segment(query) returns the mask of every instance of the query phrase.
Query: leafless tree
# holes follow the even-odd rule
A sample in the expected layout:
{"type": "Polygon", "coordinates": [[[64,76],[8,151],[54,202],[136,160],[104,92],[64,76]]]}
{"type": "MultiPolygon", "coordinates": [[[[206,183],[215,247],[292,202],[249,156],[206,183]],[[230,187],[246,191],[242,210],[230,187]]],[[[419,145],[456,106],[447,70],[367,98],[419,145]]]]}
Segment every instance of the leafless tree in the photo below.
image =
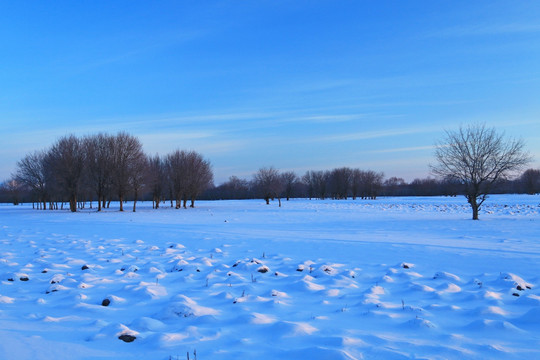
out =
{"type": "Polygon", "coordinates": [[[314,193],[319,199],[324,200],[327,196],[328,188],[328,184],[330,176],[330,171],[310,171],[310,175],[313,186],[314,193]]]}
{"type": "Polygon", "coordinates": [[[261,196],[266,202],[266,204],[269,204],[271,198],[272,199],[278,198],[282,190],[282,184],[278,169],[271,167],[259,169],[257,173],[254,176],[254,182],[258,191],[261,196]]]}
{"type": "Polygon", "coordinates": [[[362,199],[376,199],[382,187],[384,176],[383,172],[377,172],[370,170],[366,170],[364,171],[360,171],[360,195],[362,199]]]}
{"type": "Polygon", "coordinates": [[[52,146],[47,155],[45,162],[59,186],[66,195],[70,205],[70,211],[77,212],[77,197],[82,176],[84,160],[84,153],[81,141],[73,135],[69,135],[61,138],[52,146]]]}
{"type": "Polygon", "coordinates": [[[44,210],[46,209],[47,195],[46,180],[45,159],[46,153],[43,151],[36,151],[25,156],[24,158],[17,162],[17,169],[15,175],[15,179],[31,188],[37,197],[38,209],[42,206],[44,210]]]}
{"type": "Polygon", "coordinates": [[[154,156],[148,157],[147,180],[152,196],[153,208],[158,209],[161,201],[163,197],[166,179],[165,160],[157,154],[154,156]]]}
{"type": "MultiPolygon", "coordinates": [[[[205,190],[212,185],[213,179],[213,171],[212,173],[210,162],[204,159],[201,155],[194,151],[191,151],[186,154],[186,171],[184,175],[186,178],[186,193],[191,202],[190,207],[194,208],[195,199],[205,190]]],[[[186,206],[186,196],[184,199],[184,209],[186,206]]]]}
{"type": "Polygon", "coordinates": [[[528,169],[520,176],[520,181],[522,184],[526,193],[532,195],[536,194],[540,192],[540,169],[528,169]]]}
{"type": "Polygon", "coordinates": [[[130,186],[133,191],[133,212],[137,211],[136,210],[136,206],[138,198],[145,186],[145,182],[147,171],[148,164],[146,155],[141,151],[130,161],[130,169],[129,182],[130,186]]]}
{"type": "Polygon", "coordinates": [[[407,184],[403,178],[395,177],[391,177],[387,179],[386,179],[383,184],[384,190],[384,194],[388,196],[400,196],[405,195],[406,191],[407,190],[405,188],[407,184]]]}
{"type": "Polygon", "coordinates": [[[361,183],[361,170],[359,169],[353,169],[350,176],[350,183],[352,199],[355,200],[358,196],[360,191],[361,183]]]}
{"type": "Polygon", "coordinates": [[[113,161],[112,175],[112,179],[120,204],[120,211],[123,211],[123,203],[127,194],[133,189],[134,181],[135,177],[138,176],[137,172],[141,171],[138,164],[145,158],[140,141],[135,137],[124,132],[120,132],[114,137],[114,141],[112,157],[113,161]]]}
{"type": "Polygon", "coordinates": [[[530,162],[531,158],[524,150],[524,144],[522,140],[506,139],[503,134],[498,134],[494,128],[487,128],[483,125],[474,125],[454,131],[446,131],[446,137],[436,144],[435,154],[436,164],[431,166],[432,173],[440,177],[458,180],[463,185],[465,196],[472,209],[472,220],[478,220],[478,212],[486,199],[494,183],[499,180],[507,177],[530,162]]]}
{"type": "Polygon", "coordinates": [[[410,184],[410,189],[415,196],[434,196],[442,193],[442,186],[443,182],[433,178],[429,177],[425,178],[415,178],[410,184]]]}
{"type": "Polygon", "coordinates": [[[177,150],[172,153],[168,154],[166,158],[166,168],[172,194],[171,202],[174,198],[176,202],[175,208],[178,209],[182,206],[182,199],[187,199],[187,180],[185,175],[187,171],[187,153],[184,151],[177,150]]]}
{"type": "Polygon", "coordinates": [[[293,195],[295,184],[298,180],[298,178],[296,174],[292,171],[287,171],[289,172],[284,172],[280,175],[281,177],[281,181],[283,185],[284,193],[287,201],[291,200],[290,199],[293,195]]]}
{"type": "Polygon", "coordinates": [[[220,185],[212,189],[210,193],[210,197],[214,199],[245,199],[252,198],[252,188],[251,184],[248,180],[242,179],[236,176],[230,176],[228,180],[220,185]]]}
{"type": "Polygon", "coordinates": [[[21,194],[24,190],[24,184],[21,183],[14,178],[4,181],[0,186],[0,192],[5,193],[10,198],[13,205],[19,205],[20,201],[21,194]]]}
{"type": "Polygon", "coordinates": [[[347,199],[353,173],[351,169],[347,167],[343,167],[334,169],[330,172],[329,183],[331,190],[332,197],[335,199],[347,199]]]}
{"type": "Polygon", "coordinates": [[[89,136],[83,139],[85,158],[85,179],[96,194],[98,202],[98,211],[102,211],[102,206],[105,206],[106,196],[109,194],[112,183],[113,157],[114,141],[114,137],[110,135],[100,133],[100,134],[89,136]]]}
{"type": "Polygon", "coordinates": [[[306,171],[306,173],[302,176],[301,180],[305,185],[307,189],[307,194],[309,199],[311,200],[315,195],[315,181],[313,177],[313,171],[306,171]]]}

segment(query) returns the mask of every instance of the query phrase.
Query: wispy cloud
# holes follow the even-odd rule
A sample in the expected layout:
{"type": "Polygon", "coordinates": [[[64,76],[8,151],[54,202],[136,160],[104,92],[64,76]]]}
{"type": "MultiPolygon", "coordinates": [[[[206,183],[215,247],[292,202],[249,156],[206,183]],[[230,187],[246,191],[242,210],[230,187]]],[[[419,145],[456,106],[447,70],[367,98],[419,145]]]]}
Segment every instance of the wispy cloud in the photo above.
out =
{"type": "MultiPolygon", "coordinates": [[[[116,46],[116,52],[111,55],[101,57],[97,57],[91,61],[83,62],[71,70],[76,74],[93,70],[108,65],[126,61],[132,58],[136,58],[142,55],[160,50],[166,48],[195,40],[205,36],[208,32],[201,30],[191,31],[178,31],[167,33],[160,33],[147,35],[143,35],[135,41],[131,38],[127,42],[125,38],[118,36],[111,40],[122,45],[116,46]],[[126,42],[133,44],[131,47],[124,47],[126,42]]],[[[94,44],[94,47],[100,48],[99,44],[94,44]]],[[[95,51],[101,55],[102,51],[95,51]]],[[[110,48],[115,48],[113,43],[110,48]]],[[[109,52],[104,52],[108,54],[109,52]]]]}
{"type": "Polygon", "coordinates": [[[510,24],[485,24],[465,25],[461,25],[450,27],[433,32],[427,36],[430,37],[457,37],[480,36],[505,35],[520,34],[540,33],[540,24],[526,24],[512,23],[510,24]]]}
{"type": "Polygon", "coordinates": [[[391,129],[372,131],[367,131],[348,133],[337,134],[331,135],[308,139],[305,141],[314,142],[338,142],[353,141],[382,138],[416,134],[427,133],[440,130],[440,126],[422,126],[424,127],[413,128],[391,129]]]}
{"type": "Polygon", "coordinates": [[[433,145],[429,145],[431,146],[422,146],[412,147],[392,148],[389,149],[371,150],[367,152],[372,153],[381,153],[379,154],[388,153],[396,153],[409,152],[420,151],[431,150],[435,148],[433,145]]]}

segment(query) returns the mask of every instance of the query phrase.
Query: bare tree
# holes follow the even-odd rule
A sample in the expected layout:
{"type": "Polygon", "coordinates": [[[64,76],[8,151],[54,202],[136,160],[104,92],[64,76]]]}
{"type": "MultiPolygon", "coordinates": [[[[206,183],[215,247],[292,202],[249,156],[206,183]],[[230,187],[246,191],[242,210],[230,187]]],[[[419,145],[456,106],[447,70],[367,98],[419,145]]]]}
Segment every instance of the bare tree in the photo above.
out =
{"type": "Polygon", "coordinates": [[[497,133],[494,128],[487,128],[483,125],[474,125],[454,131],[446,131],[446,137],[436,144],[435,156],[436,164],[431,166],[432,173],[441,177],[458,180],[463,186],[465,195],[473,213],[472,220],[478,220],[478,212],[486,199],[494,183],[510,175],[530,162],[531,158],[524,150],[524,144],[522,140],[510,139],[506,140],[503,134],[497,133]]]}
{"type": "Polygon", "coordinates": [[[46,153],[43,151],[36,151],[25,156],[24,158],[17,162],[17,170],[15,174],[15,179],[31,188],[37,197],[38,207],[39,209],[42,205],[44,210],[46,209],[47,195],[46,181],[45,160],[46,153]]]}
{"type": "Polygon", "coordinates": [[[329,183],[331,190],[332,197],[335,199],[347,199],[350,186],[351,186],[351,180],[353,172],[349,167],[345,167],[333,169],[330,173],[329,183]]]}
{"type": "Polygon", "coordinates": [[[422,179],[420,178],[416,178],[411,182],[409,186],[413,196],[433,196],[438,195],[442,193],[442,186],[443,182],[433,178],[429,177],[422,179]]]}
{"type": "Polygon", "coordinates": [[[45,162],[52,175],[56,180],[61,190],[66,195],[69,202],[71,212],[77,212],[77,196],[79,192],[79,187],[83,172],[84,156],[83,147],[81,141],[73,135],[69,135],[61,138],[54,144],[47,154],[45,162]]]}
{"type": "Polygon", "coordinates": [[[328,186],[330,175],[330,171],[311,171],[311,179],[313,183],[314,188],[314,192],[318,197],[319,199],[323,200],[327,197],[328,186]]]}
{"type": "MultiPolygon", "coordinates": [[[[259,193],[263,198],[266,202],[266,204],[269,204],[270,199],[278,198],[282,190],[282,184],[278,169],[271,167],[267,168],[261,168],[254,176],[254,182],[259,193]]],[[[281,206],[281,200],[280,203],[281,206]]]]}
{"type": "Polygon", "coordinates": [[[187,198],[187,180],[185,174],[187,171],[187,153],[184,151],[177,150],[172,153],[167,155],[166,160],[167,177],[170,183],[170,188],[172,195],[171,201],[175,200],[176,202],[175,208],[178,209],[182,206],[182,199],[187,198]]]}
{"type": "Polygon", "coordinates": [[[289,172],[284,172],[280,175],[281,177],[281,181],[283,185],[284,193],[287,201],[291,200],[290,199],[293,195],[295,183],[299,180],[296,174],[292,171],[287,171],[289,172]]]}
{"type": "MultiPolygon", "coordinates": [[[[204,159],[201,155],[193,151],[186,154],[186,171],[184,175],[186,179],[186,193],[191,202],[190,207],[194,208],[195,199],[213,183],[213,171],[212,173],[210,162],[204,159]]],[[[184,199],[184,209],[186,206],[186,196],[184,199]]]]}
{"type": "Polygon", "coordinates": [[[14,178],[4,181],[0,186],[0,191],[6,194],[10,198],[13,205],[19,205],[21,196],[21,194],[24,190],[24,184],[21,183],[14,178]]]}
{"type": "Polygon", "coordinates": [[[403,178],[393,177],[388,178],[390,179],[385,180],[383,185],[384,187],[384,194],[388,196],[398,196],[405,195],[406,189],[405,189],[407,184],[403,178]]]}
{"type": "Polygon", "coordinates": [[[309,199],[311,200],[315,195],[315,181],[313,177],[313,171],[305,171],[307,172],[303,175],[301,180],[305,185],[307,189],[307,194],[309,199]]]}
{"type": "Polygon", "coordinates": [[[148,164],[146,155],[141,151],[132,158],[130,162],[129,181],[130,186],[133,191],[133,212],[136,212],[136,206],[139,195],[145,187],[145,179],[147,174],[147,170],[148,164]]]}
{"type": "Polygon", "coordinates": [[[229,177],[228,181],[212,189],[210,193],[212,198],[217,199],[246,199],[252,197],[251,187],[251,183],[247,180],[238,178],[238,177],[233,175],[229,177]]]}
{"type": "Polygon", "coordinates": [[[522,184],[526,193],[532,195],[537,194],[540,190],[540,169],[528,169],[520,176],[520,181],[522,184]]]}
{"type": "Polygon", "coordinates": [[[152,196],[153,208],[158,209],[161,201],[163,197],[165,184],[166,180],[165,165],[165,160],[158,155],[152,157],[148,157],[147,180],[152,196]]]}
{"type": "Polygon", "coordinates": [[[112,179],[111,174],[113,167],[113,157],[114,137],[101,133],[96,135],[87,137],[83,139],[86,170],[85,179],[96,194],[98,202],[98,211],[102,211],[102,204],[105,204],[106,197],[110,191],[112,179]]]}
{"type": "Polygon", "coordinates": [[[370,170],[360,171],[360,195],[362,199],[376,199],[382,187],[384,175],[382,172],[377,172],[370,170]]]}
{"type": "Polygon", "coordinates": [[[139,140],[135,137],[124,132],[120,132],[114,137],[114,141],[112,157],[113,161],[113,167],[112,172],[113,176],[112,180],[120,203],[120,211],[123,211],[123,203],[128,192],[133,189],[135,175],[141,168],[136,164],[142,160],[145,156],[142,150],[142,146],[139,140]]]}

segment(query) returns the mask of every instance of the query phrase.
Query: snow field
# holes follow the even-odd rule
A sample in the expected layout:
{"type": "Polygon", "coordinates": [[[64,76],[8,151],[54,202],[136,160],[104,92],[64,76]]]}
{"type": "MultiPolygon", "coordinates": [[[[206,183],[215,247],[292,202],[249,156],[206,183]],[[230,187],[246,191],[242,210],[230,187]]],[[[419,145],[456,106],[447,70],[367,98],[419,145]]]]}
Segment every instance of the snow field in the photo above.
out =
{"type": "Polygon", "coordinates": [[[298,200],[267,206],[258,201],[202,202],[196,210],[144,209],[136,213],[103,212],[38,212],[28,208],[0,207],[0,359],[184,359],[196,350],[198,359],[256,358],[261,359],[393,359],[540,358],[540,256],[539,197],[501,196],[492,198],[478,222],[469,221],[470,212],[460,198],[413,198],[370,201],[318,201],[298,200]]]}

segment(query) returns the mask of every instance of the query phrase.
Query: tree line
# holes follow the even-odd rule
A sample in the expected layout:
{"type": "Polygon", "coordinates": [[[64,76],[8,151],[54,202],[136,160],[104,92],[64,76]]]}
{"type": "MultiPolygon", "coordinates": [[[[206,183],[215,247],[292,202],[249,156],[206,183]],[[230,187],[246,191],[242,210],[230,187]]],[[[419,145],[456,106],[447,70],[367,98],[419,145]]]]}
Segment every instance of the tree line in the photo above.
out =
{"type": "Polygon", "coordinates": [[[351,198],[374,199],[379,195],[383,185],[384,173],[368,170],[354,169],[347,167],[336,168],[332,170],[310,170],[300,177],[293,171],[281,172],[273,167],[266,167],[258,170],[253,176],[251,180],[241,179],[236,176],[231,176],[228,181],[216,187],[209,189],[205,194],[206,199],[236,199],[263,198],[268,204],[271,199],[307,198],[312,199],[344,199],[351,198]]]}
{"type": "MultiPolygon", "coordinates": [[[[228,199],[249,199],[262,198],[267,201],[274,199],[306,198],[311,199],[375,199],[379,196],[450,196],[465,195],[463,183],[451,178],[437,178],[431,177],[417,178],[409,182],[399,177],[385,178],[383,173],[370,170],[364,170],[344,167],[331,170],[308,171],[301,176],[292,171],[280,172],[273,168],[262,168],[250,179],[243,179],[233,175],[226,181],[218,186],[210,188],[201,195],[205,200],[228,199]]],[[[500,179],[493,186],[491,193],[507,193],[536,194],[540,193],[540,169],[528,169],[514,180],[500,179]]]]}
{"type": "Polygon", "coordinates": [[[144,154],[140,140],[122,131],[116,135],[100,134],[78,138],[72,135],[62,137],[48,149],[30,153],[18,162],[16,173],[0,186],[0,201],[17,203],[22,200],[35,202],[40,209],[55,209],[67,202],[72,212],[97,199],[98,211],[109,206],[112,200],[119,200],[121,212],[126,199],[132,200],[134,212],[139,198],[151,200],[155,209],[167,199],[174,208],[187,207],[187,201],[192,208],[197,198],[212,200],[263,198],[268,205],[270,200],[295,198],[324,199],[375,199],[379,196],[448,196],[465,195],[473,210],[473,218],[477,218],[478,210],[488,193],[519,193],[536,194],[540,192],[540,169],[527,169],[516,179],[511,181],[507,175],[530,161],[530,156],[523,151],[523,142],[515,140],[507,140],[493,129],[489,129],[482,125],[463,128],[456,132],[447,132],[447,138],[437,145],[436,154],[437,164],[432,166],[432,171],[438,178],[415,179],[409,183],[398,177],[385,178],[382,172],[345,167],[328,170],[310,170],[301,176],[292,171],[281,172],[273,167],[260,168],[249,180],[233,176],[219,186],[214,186],[211,164],[196,152],[177,150],[164,156],[144,154]]]}
{"type": "MultiPolygon", "coordinates": [[[[376,181],[363,183],[361,187],[356,184],[356,193],[351,183],[344,186],[343,182],[339,183],[332,177],[332,173],[336,174],[335,170],[316,171],[311,170],[300,176],[291,171],[281,172],[274,170],[280,178],[280,182],[270,183],[268,200],[279,198],[284,199],[296,198],[319,199],[369,199],[385,196],[399,197],[406,196],[449,196],[464,195],[462,183],[448,179],[439,179],[431,177],[413,179],[410,183],[399,177],[380,178],[381,173],[368,170],[350,169],[379,175],[376,181]],[[335,186],[347,187],[347,197],[342,196],[344,190],[338,191],[335,186]]],[[[168,178],[167,161],[169,155],[164,157],[156,155],[148,158],[147,171],[150,175],[146,176],[145,183],[140,191],[140,199],[154,202],[152,207],[157,208],[167,199],[173,199],[171,206],[179,208],[185,206],[184,201],[189,197],[175,196],[174,183],[168,178]]],[[[232,175],[228,180],[217,186],[210,186],[198,194],[198,198],[206,200],[220,200],[265,198],[261,187],[264,183],[253,178],[245,179],[232,175]]],[[[540,169],[530,169],[524,171],[520,176],[513,180],[504,179],[497,182],[492,189],[492,193],[499,194],[511,193],[532,195],[540,193],[540,169]]],[[[29,202],[37,200],[36,191],[13,178],[4,182],[0,186],[0,202],[9,203],[29,202]]],[[[105,196],[106,201],[101,207],[106,207],[111,200],[119,200],[113,192],[111,196],[105,196]]],[[[110,194],[111,186],[104,186],[104,194],[110,194]]],[[[134,193],[127,193],[127,199],[131,201],[135,198],[134,193]]],[[[177,176],[176,189],[181,189],[180,182],[177,176]]],[[[96,199],[97,195],[82,199],[96,199]]],[[[49,204],[47,199],[45,205],[41,204],[40,209],[49,204]]],[[[53,207],[59,206],[54,202],[53,207]]],[[[175,155],[181,157],[186,155],[175,155]]]]}
{"type": "Polygon", "coordinates": [[[120,211],[124,211],[124,203],[128,198],[133,201],[133,211],[136,211],[137,201],[149,191],[156,207],[166,198],[176,201],[176,207],[185,206],[189,199],[193,208],[196,198],[213,183],[213,175],[210,163],[195,151],[187,151],[177,150],[165,156],[150,156],[144,153],[141,143],[138,138],[123,131],[115,135],[101,133],[80,138],[73,135],[64,136],[47,149],[29,153],[17,163],[16,173],[3,186],[8,192],[24,194],[34,202],[38,209],[55,209],[68,202],[70,211],[74,212],[95,200],[99,211],[110,206],[111,201],[115,200],[119,202],[120,211]]]}

